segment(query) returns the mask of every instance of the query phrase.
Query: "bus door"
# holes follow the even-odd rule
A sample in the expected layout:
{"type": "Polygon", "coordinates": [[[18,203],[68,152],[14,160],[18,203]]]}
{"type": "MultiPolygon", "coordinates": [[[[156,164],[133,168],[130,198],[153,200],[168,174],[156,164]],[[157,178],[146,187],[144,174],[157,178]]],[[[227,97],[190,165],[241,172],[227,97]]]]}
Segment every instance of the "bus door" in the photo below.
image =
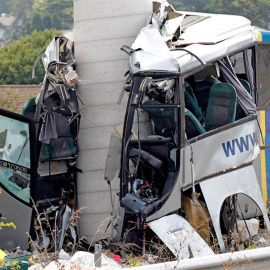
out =
{"type": "Polygon", "coordinates": [[[28,238],[27,231],[29,233],[32,215],[32,198],[34,201],[34,182],[36,178],[37,165],[36,164],[37,157],[35,156],[36,150],[35,129],[34,122],[30,118],[6,111],[0,109],[0,248],[6,250],[11,250],[19,246],[23,249],[27,249],[28,238]]]}

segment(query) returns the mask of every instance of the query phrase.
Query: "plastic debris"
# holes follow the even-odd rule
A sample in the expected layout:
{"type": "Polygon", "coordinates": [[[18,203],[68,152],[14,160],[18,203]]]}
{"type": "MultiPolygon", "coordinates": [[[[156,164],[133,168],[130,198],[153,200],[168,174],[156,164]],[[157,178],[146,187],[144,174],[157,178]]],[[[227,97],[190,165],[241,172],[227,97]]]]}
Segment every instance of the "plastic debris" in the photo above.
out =
{"type": "Polygon", "coordinates": [[[94,266],[94,255],[88,252],[80,251],[78,251],[72,256],[71,261],[73,263],[76,265],[86,265],[84,266],[90,265],[94,266]]]}
{"type": "Polygon", "coordinates": [[[110,256],[118,263],[122,262],[121,261],[121,256],[112,254],[110,256]]]}
{"type": "Polygon", "coordinates": [[[71,258],[71,256],[66,252],[62,249],[61,249],[59,253],[59,259],[66,260],[70,260],[71,258]]]}
{"type": "Polygon", "coordinates": [[[258,241],[258,242],[263,243],[267,242],[266,241],[263,237],[260,237],[258,241]]]}
{"type": "MultiPolygon", "coordinates": [[[[45,269],[46,270],[70,269],[75,269],[86,270],[95,269],[95,265],[94,256],[92,253],[81,251],[79,251],[74,254],[70,260],[66,260],[60,259],[52,261],[45,269]]],[[[116,262],[116,260],[103,254],[101,256],[101,267],[103,270],[110,269],[120,269],[121,265],[116,262]]],[[[114,255],[116,259],[120,259],[120,256],[114,255]]],[[[32,270],[40,270],[38,269],[29,269],[32,270]]]]}
{"type": "Polygon", "coordinates": [[[30,270],[42,270],[45,268],[41,266],[43,265],[39,264],[36,264],[31,266],[27,269],[30,270]]]}

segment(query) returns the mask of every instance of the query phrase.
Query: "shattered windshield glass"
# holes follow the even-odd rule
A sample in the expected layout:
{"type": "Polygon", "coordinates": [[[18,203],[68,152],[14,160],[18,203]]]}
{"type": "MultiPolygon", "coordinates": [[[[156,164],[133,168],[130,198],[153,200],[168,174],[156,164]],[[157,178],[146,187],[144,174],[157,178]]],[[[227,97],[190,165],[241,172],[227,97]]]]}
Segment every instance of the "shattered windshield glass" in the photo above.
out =
{"type": "Polygon", "coordinates": [[[0,120],[1,124],[0,129],[0,183],[10,192],[17,197],[24,201],[28,203],[30,202],[30,155],[29,132],[29,127],[27,123],[21,122],[17,120],[11,119],[4,116],[0,116],[0,120]]]}

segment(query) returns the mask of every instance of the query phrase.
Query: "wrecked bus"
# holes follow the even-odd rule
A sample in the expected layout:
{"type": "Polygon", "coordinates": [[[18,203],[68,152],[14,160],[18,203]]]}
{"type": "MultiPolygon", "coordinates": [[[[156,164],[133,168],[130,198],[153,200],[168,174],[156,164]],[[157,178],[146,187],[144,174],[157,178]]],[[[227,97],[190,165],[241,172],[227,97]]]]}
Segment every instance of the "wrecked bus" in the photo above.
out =
{"type": "MultiPolygon", "coordinates": [[[[122,48],[130,55],[130,75],[125,88],[129,96],[122,141],[116,137],[112,137],[105,177],[109,184],[114,179],[121,160],[120,181],[120,205],[118,218],[113,221],[113,240],[128,242],[149,237],[149,226],[174,252],[179,253],[174,244],[184,242],[179,237],[192,233],[191,242],[186,243],[184,251],[179,257],[184,258],[190,256],[189,249],[196,256],[192,242],[200,241],[204,255],[213,254],[204,242],[210,245],[214,234],[221,251],[226,251],[222,236],[232,230],[238,218],[244,219],[254,216],[263,216],[268,229],[269,223],[265,208],[266,200],[266,183],[262,184],[263,200],[261,194],[258,172],[260,131],[257,120],[260,120],[262,134],[266,133],[262,123],[264,111],[268,106],[269,79],[268,75],[269,33],[253,31],[248,20],[238,16],[233,16],[175,12],[172,7],[165,3],[155,4],[151,24],[144,28],[131,48],[126,46],[122,48]],[[202,232],[194,236],[190,224],[195,227],[199,220],[203,221],[202,232]],[[247,202],[255,201],[255,206],[247,202]]],[[[15,155],[0,155],[1,173],[0,183],[3,191],[0,197],[0,210],[7,221],[13,221],[17,226],[16,232],[5,227],[0,233],[2,248],[10,248],[20,244],[23,249],[27,243],[25,232],[29,231],[37,245],[44,249],[50,248],[52,237],[48,230],[44,238],[32,210],[31,196],[39,209],[43,223],[47,223],[43,210],[54,224],[55,212],[61,211],[57,224],[61,231],[56,240],[58,249],[62,248],[62,236],[68,227],[71,240],[78,237],[66,222],[76,207],[76,141],[79,124],[79,115],[74,85],[67,83],[67,74],[72,76],[75,65],[68,42],[64,39],[55,38],[45,53],[44,66],[47,71],[43,86],[41,102],[34,111],[43,116],[46,110],[62,114],[54,116],[72,123],[72,130],[68,130],[68,140],[63,140],[68,150],[67,156],[57,156],[53,146],[46,148],[37,172],[37,163],[40,157],[36,148],[42,146],[37,141],[33,120],[1,110],[1,124],[2,145],[8,152],[17,149],[15,155]],[[17,132],[15,141],[12,129],[12,121],[17,132]],[[8,143],[11,134],[15,143],[8,143]],[[29,152],[24,160],[25,148],[29,152]],[[14,157],[7,162],[7,156],[14,157]]],[[[37,127],[39,137],[43,119],[39,119],[37,127]]],[[[112,197],[112,214],[114,214],[114,201],[112,197]]],[[[138,241],[139,246],[146,243],[138,241]]]]}
{"type": "MultiPolygon", "coordinates": [[[[223,238],[232,239],[232,233],[238,232],[238,220],[245,220],[254,217],[263,217],[265,229],[270,230],[270,225],[267,211],[266,178],[265,172],[261,183],[261,167],[265,168],[264,160],[260,161],[260,153],[267,145],[260,149],[260,141],[264,142],[265,125],[269,126],[262,117],[269,106],[270,82],[269,71],[270,33],[261,31],[254,31],[248,19],[238,16],[206,14],[187,12],[177,12],[165,0],[161,3],[154,3],[154,11],[148,25],[142,29],[131,47],[123,46],[122,50],[130,55],[130,66],[129,75],[124,90],[129,96],[121,139],[112,136],[107,161],[105,179],[109,183],[119,176],[120,184],[118,218],[114,222],[112,242],[135,243],[144,250],[154,237],[151,230],[161,239],[178,258],[185,258],[212,254],[212,249],[202,248],[201,254],[194,243],[200,238],[210,246],[217,240],[220,252],[226,252],[226,244],[223,238]],[[189,229],[190,224],[200,236],[193,237],[194,230],[189,229]]],[[[115,207],[112,198],[112,214],[115,207]]]]}
{"type": "Polygon", "coordinates": [[[76,220],[71,220],[76,214],[77,205],[76,178],[76,158],[78,153],[77,140],[80,118],[76,88],[77,75],[75,61],[73,54],[73,42],[65,36],[54,38],[45,51],[41,53],[45,74],[40,94],[26,102],[21,115],[6,111],[0,109],[0,187],[1,191],[0,198],[0,237],[1,249],[13,250],[19,247],[24,250],[30,248],[51,250],[60,249],[66,245],[66,241],[75,241],[77,236],[76,227],[76,220]]]}

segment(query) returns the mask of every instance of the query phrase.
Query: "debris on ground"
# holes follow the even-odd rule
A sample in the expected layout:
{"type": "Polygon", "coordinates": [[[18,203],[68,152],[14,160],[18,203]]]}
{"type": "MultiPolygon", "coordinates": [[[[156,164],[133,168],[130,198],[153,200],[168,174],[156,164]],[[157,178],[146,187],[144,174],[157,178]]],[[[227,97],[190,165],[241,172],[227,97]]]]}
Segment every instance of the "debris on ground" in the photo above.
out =
{"type": "MultiPolygon", "coordinates": [[[[78,251],[73,255],[61,249],[59,252],[49,253],[44,252],[39,254],[33,254],[27,251],[20,250],[18,247],[17,249],[9,251],[0,250],[0,270],[9,269],[17,269],[18,266],[20,270],[47,270],[70,269],[82,270],[99,269],[101,267],[97,267],[98,263],[95,259],[95,254],[90,252],[82,251],[78,251]],[[1,263],[1,258],[3,258],[3,262],[1,263]]],[[[132,254],[122,252],[114,254],[106,250],[106,252],[103,250],[99,258],[102,261],[100,265],[103,270],[116,269],[120,269],[124,267],[133,267],[158,263],[161,262],[160,258],[156,254],[148,252],[140,256],[136,256],[132,254]]],[[[238,233],[238,238],[232,238],[237,237],[237,233],[232,233],[231,241],[227,241],[226,250],[228,252],[262,248],[265,247],[270,246],[270,235],[266,229],[259,228],[252,231],[251,227],[249,227],[252,236],[242,242],[238,233]]],[[[246,220],[248,224],[256,224],[255,220],[246,220]]],[[[217,248],[215,253],[221,253],[217,248]]],[[[168,261],[175,259],[171,258],[168,261]]]]}
{"type": "MultiPolygon", "coordinates": [[[[67,269],[72,269],[89,270],[94,268],[97,262],[95,262],[94,258],[94,254],[90,253],[91,252],[78,251],[71,257],[72,258],[67,260],[63,259],[57,259],[49,263],[49,265],[42,269],[48,270],[67,269]]],[[[102,269],[120,269],[121,265],[114,260],[114,259],[102,253],[101,258],[101,265],[102,269]]],[[[31,268],[28,269],[34,269],[36,270],[36,268],[29,267],[31,268]]]]}
{"type": "MultiPolygon", "coordinates": [[[[96,266],[95,256],[93,253],[82,251],[77,252],[72,256],[66,252],[62,249],[59,253],[52,253],[36,254],[34,255],[27,251],[23,251],[19,249],[9,252],[0,250],[0,266],[0,270],[9,269],[11,266],[15,269],[26,270],[40,270],[47,269],[45,270],[68,269],[79,269],[83,270],[92,269],[96,266]],[[1,261],[2,257],[4,261],[1,261]]],[[[102,253],[100,258],[101,264],[102,269],[119,269],[123,267],[120,264],[120,256],[112,254],[108,256],[102,253]]]]}
{"type": "Polygon", "coordinates": [[[28,259],[31,254],[30,252],[21,250],[20,248],[17,248],[9,252],[9,251],[6,250],[4,251],[0,249],[0,270],[12,269],[16,270],[17,269],[23,270],[27,270],[30,264],[28,261],[28,259]]]}

